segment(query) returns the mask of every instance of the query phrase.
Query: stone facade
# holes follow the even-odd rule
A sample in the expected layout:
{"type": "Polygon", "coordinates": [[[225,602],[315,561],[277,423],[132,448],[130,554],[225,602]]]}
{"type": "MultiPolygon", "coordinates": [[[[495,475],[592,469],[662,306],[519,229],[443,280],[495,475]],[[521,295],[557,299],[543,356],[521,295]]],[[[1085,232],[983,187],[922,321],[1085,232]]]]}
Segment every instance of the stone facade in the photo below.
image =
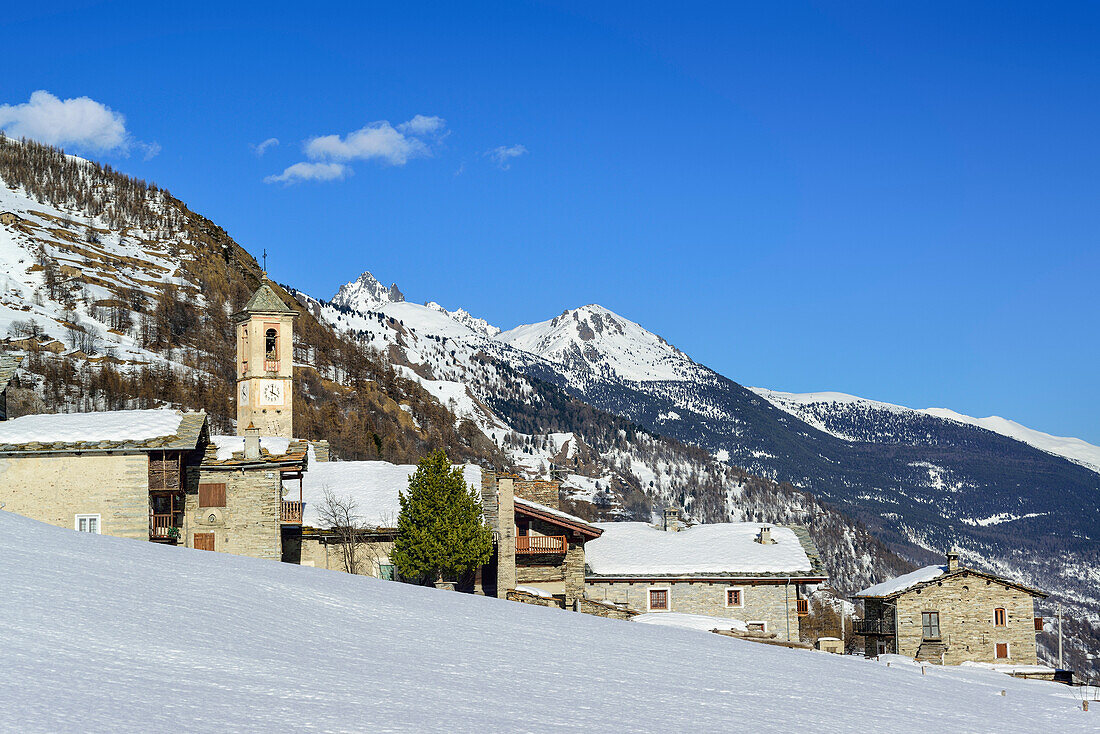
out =
{"type": "Polygon", "coordinates": [[[5,509],[53,525],[74,529],[77,514],[99,515],[99,533],[144,540],[149,540],[149,461],[147,453],[76,454],[35,454],[0,456],[0,502],[6,505],[5,509]]]}
{"type": "Polygon", "coordinates": [[[282,551],[280,514],[282,489],[281,474],[278,466],[255,466],[229,469],[204,466],[190,468],[184,508],[184,525],[181,534],[187,547],[195,547],[195,533],[214,534],[214,551],[282,561],[282,551]],[[199,483],[225,484],[225,507],[199,507],[199,483]]]}
{"type": "Polygon", "coordinates": [[[896,600],[896,646],[900,654],[931,662],[939,662],[941,653],[946,664],[956,664],[967,661],[1028,665],[1037,663],[1034,621],[1034,597],[1028,592],[980,575],[963,572],[948,576],[936,582],[900,595],[896,600]],[[924,640],[921,613],[935,611],[939,616],[940,640],[924,640]],[[996,658],[997,643],[1008,643],[1008,658],[996,658]],[[1005,610],[1005,625],[997,625],[995,617],[997,608],[1005,610]]]}
{"type": "MultiPolygon", "coordinates": [[[[345,568],[342,550],[337,539],[322,533],[311,533],[301,537],[300,565],[310,566],[344,572],[345,568]]],[[[393,547],[393,543],[392,539],[366,541],[358,544],[357,556],[360,560],[359,575],[383,578],[382,565],[392,565],[388,556],[393,547]]]]}
{"type": "Polygon", "coordinates": [[[535,502],[554,509],[560,509],[560,481],[548,480],[516,479],[514,490],[515,496],[535,502]]]}
{"type": "Polygon", "coordinates": [[[649,607],[649,589],[664,589],[668,591],[668,609],[663,611],[694,614],[741,620],[747,623],[763,622],[767,632],[776,634],[780,639],[799,640],[799,622],[797,612],[797,590],[794,584],[764,582],[758,579],[732,580],[698,580],[676,579],[622,581],[598,580],[589,578],[585,585],[585,595],[593,600],[622,605],[636,612],[645,613],[652,611],[649,607]],[[741,607],[726,606],[726,592],[730,587],[742,589],[741,607]]]}

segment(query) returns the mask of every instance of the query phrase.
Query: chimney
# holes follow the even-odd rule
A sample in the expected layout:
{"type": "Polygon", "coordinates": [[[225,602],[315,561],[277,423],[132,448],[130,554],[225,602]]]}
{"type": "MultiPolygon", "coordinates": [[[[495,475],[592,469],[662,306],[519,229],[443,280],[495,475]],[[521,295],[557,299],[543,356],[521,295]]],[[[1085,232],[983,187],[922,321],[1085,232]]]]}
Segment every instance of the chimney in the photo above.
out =
{"type": "Polygon", "coordinates": [[[245,430],[244,445],[244,458],[247,460],[254,460],[259,459],[261,455],[260,446],[260,431],[250,422],[248,426],[245,430]]]}
{"type": "Polygon", "coordinates": [[[673,507],[668,507],[663,512],[663,530],[671,532],[677,532],[681,529],[680,514],[678,509],[673,507]]]}
{"type": "Polygon", "coordinates": [[[775,542],[771,536],[771,528],[767,526],[762,526],[760,530],[757,542],[764,545],[774,544],[775,542]]]}
{"type": "Polygon", "coordinates": [[[515,481],[512,476],[499,475],[497,482],[498,512],[498,526],[499,536],[497,548],[497,597],[506,598],[507,592],[517,586],[516,549],[515,507],[514,503],[515,481]]]}
{"type": "Polygon", "coordinates": [[[950,574],[959,570],[959,552],[957,547],[952,547],[947,554],[947,559],[948,571],[950,574]]]}

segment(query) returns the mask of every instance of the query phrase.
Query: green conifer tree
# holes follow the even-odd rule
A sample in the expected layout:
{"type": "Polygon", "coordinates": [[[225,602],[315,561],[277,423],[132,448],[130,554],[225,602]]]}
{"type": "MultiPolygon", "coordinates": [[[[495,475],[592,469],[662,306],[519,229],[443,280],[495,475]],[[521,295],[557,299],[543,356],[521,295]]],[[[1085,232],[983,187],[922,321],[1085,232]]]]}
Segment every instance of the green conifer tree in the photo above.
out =
{"type": "Polygon", "coordinates": [[[457,580],[464,574],[488,561],[492,550],[492,533],[483,521],[478,496],[465,482],[461,468],[453,468],[445,452],[441,449],[421,459],[414,474],[410,477],[408,491],[401,496],[397,535],[390,558],[404,578],[424,581],[457,580]]]}

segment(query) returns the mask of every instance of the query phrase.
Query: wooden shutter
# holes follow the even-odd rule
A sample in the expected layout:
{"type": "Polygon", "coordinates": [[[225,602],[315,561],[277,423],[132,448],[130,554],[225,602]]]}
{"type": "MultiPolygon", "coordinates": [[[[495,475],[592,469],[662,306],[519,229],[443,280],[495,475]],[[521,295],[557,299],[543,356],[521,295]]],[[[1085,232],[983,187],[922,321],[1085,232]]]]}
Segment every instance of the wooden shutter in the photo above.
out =
{"type": "Polygon", "coordinates": [[[199,486],[199,507],[226,507],[226,483],[201,483],[199,486]]]}
{"type": "Polygon", "coordinates": [[[200,550],[215,551],[214,533],[194,533],[194,548],[200,550]]]}
{"type": "Polygon", "coordinates": [[[1044,628],[1044,621],[1043,617],[1035,617],[1034,622],[1034,627],[1035,631],[1043,632],[1044,628]]]}
{"type": "Polygon", "coordinates": [[[1008,643],[996,643],[996,659],[1005,659],[1009,657],[1008,650],[1008,643]]]}

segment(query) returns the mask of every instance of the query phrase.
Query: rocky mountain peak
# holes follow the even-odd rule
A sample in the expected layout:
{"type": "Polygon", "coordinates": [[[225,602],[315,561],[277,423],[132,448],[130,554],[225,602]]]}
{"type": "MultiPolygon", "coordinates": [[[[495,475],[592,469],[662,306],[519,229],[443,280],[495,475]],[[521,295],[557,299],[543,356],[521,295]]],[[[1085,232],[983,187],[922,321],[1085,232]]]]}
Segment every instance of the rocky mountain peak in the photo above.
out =
{"type": "Polygon", "coordinates": [[[396,284],[391,284],[388,288],[375,278],[368,270],[362,274],[356,280],[341,286],[332,299],[333,304],[340,307],[363,312],[373,310],[386,303],[399,303],[405,301],[405,297],[396,284]]]}

